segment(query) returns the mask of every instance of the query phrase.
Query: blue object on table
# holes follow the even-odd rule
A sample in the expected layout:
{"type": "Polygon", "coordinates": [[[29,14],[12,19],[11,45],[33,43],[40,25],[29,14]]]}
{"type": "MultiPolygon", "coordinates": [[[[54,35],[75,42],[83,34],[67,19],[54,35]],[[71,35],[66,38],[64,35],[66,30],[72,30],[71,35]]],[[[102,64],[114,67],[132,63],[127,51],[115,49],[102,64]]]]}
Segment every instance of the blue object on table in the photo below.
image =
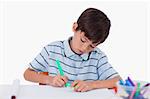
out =
{"type": "Polygon", "coordinates": [[[133,82],[129,76],[128,79],[129,83],[133,86],[135,86],[133,82]]]}
{"type": "Polygon", "coordinates": [[[119,84],[122,85],[124,85],[124,81],[123,80],[119,80],[119,84]]]}

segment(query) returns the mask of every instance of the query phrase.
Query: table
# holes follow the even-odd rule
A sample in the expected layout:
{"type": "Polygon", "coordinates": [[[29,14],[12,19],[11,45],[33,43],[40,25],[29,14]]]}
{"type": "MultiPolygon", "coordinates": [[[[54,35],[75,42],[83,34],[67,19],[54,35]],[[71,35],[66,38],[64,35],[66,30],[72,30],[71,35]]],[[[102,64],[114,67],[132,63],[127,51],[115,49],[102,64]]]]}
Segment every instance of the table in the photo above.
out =
{"type": "MultiPolygon", "coordinates": [[[[17,96],[17,99],[122,99],[118,97],[117,97],[112,90],[104,89],[98,89],[86,92],[76,92],[72,90],[74,89],[63,87],[64,88],[59,88],[46,85],[20,85],[19,90],[19,92],[17,96]]],[[[10,99],[10,96],[12,85],[0,85],[0,99],[10,99]]]]}

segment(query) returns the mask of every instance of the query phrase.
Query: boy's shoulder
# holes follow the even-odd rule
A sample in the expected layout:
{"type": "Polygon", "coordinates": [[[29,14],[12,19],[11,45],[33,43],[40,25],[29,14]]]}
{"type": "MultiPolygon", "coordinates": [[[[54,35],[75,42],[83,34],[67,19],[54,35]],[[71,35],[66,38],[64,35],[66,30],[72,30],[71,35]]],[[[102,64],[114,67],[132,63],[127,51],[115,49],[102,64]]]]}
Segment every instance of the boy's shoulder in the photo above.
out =
{"type": "Polygon", "coordinates": [[[55,41],[48,44],[49,45],[63,45],[63,41],[55,41]]]}
{"type": "Polygon", "coordinates": [[[48,48],[54,48],[58,47],[64,49],[63,42],[64,41],[56,41],[52,42],[46,45],[45,47],[48,48]]]}
{"type": "Polygon", "coordinates": [[[97,47],[92,51],[96,56],[98,58],[99,56],[99,58],[103,56],[107,56],[106,55],[102,50],[97,47]]]}
{"type": "Polygon", "coordinates": [[[97,47],[92,51],[99,54],[100,54],[104,53],[97,47]]]}

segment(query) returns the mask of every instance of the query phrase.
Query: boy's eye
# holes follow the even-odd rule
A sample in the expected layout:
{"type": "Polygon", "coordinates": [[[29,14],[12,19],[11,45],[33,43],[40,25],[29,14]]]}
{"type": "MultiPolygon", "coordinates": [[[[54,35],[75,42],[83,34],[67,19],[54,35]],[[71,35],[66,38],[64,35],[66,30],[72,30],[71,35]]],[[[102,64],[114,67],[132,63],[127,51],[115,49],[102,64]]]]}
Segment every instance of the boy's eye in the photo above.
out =
{"type": "Polygon", "coordinates": [[[82,43],[87,42],[85,40],[81,39],[81,42],[84,42],[82,43]]]}
{"type": "Polygon", "coordinates": [[[91,48],[96,48],[94,46],[90,45],[91,48]]]}

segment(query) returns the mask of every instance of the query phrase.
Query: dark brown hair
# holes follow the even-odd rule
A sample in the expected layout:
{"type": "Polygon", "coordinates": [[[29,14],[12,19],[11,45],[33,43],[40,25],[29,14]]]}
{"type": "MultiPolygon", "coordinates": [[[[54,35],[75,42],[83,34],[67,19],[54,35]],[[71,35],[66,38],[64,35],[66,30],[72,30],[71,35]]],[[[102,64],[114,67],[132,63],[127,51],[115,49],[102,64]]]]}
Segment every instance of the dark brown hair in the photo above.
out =
{"type": "Polygon", "coordinates": [[[80,30],[84,32],[85,32],[85,36],[94,43],[103,43],[108,36],[111,24],[110,25],[110,21],[106,15],[101,11],[97,9],[93,8],[89,8],[85,10],[80,16],[77,21],[78,26],[76,30],[80,30]]]}

